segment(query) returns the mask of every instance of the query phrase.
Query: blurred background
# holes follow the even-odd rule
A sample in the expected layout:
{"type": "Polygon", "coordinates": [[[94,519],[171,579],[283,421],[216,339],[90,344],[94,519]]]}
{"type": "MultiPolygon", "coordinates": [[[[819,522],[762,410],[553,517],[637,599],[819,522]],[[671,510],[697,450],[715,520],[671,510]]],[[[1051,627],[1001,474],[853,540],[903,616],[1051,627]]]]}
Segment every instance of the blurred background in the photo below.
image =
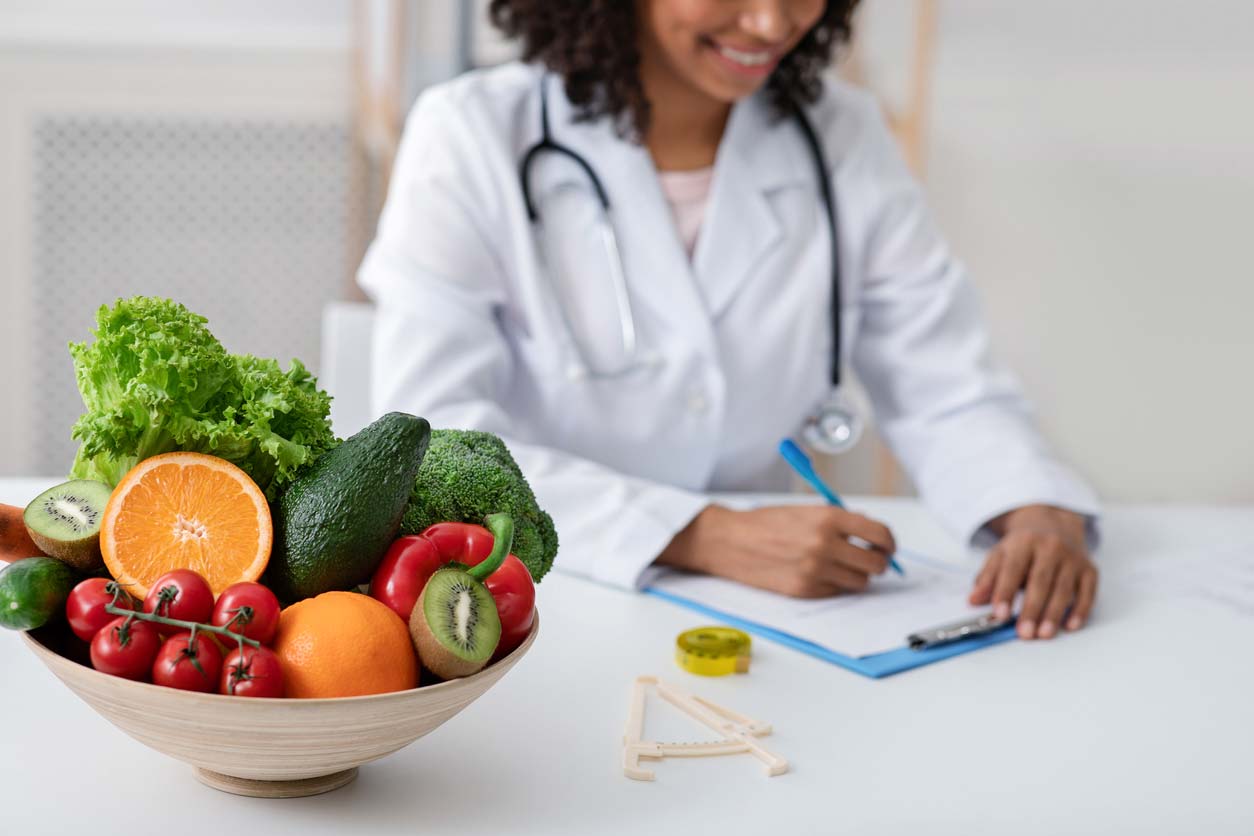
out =
{"type": "MultiPolygon", "coordinates": [[[[392,152],[408,105],[426,85],[512,56],[484,21],[484,3],[454,0],[6,0],[0,7],[0,355],[7,365],[0,397],[0,475],[64,473],[76,449],[68,430],[80,410],[66,343],[86,338],[97,306],[132,293],[170,295],[210,318],[210,327],[231,351],[305,360],[337,397],[337,431],[348,434],[369,417],[360,375],[368,317],[352,279],[385,193],[392,152]]],[[[1253,5],[1242,0],[1055,0],[1049,3],[1006,3],[1001,0],[865,0],[855,53],[841,71],[879,94],[954,246],[980,289],[999,353],[1019,372],[1051,440],[1113,501],[1254,502],[1254,444],[1247,426],[1254,414],[1251,225],[1254,196],[1253,5]]],[[[835,465],[838,484],[851,493],[910,491],[885,451],[874,440],[835,465]]]]}

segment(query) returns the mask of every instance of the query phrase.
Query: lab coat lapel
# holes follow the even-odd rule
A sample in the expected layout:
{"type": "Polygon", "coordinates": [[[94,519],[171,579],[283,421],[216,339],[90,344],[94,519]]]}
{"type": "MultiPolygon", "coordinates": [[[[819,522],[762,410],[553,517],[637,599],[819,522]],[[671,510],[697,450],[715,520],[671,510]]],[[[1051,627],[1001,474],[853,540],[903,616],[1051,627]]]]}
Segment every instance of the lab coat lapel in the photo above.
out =
{"type": "Polygon", "coordinates": [[[775,118],[769,99],[762,92],[735,105],[717,154],[712,188],[694,256],[694,268],[709,314],[716,319],[726,308],[740,287],[761,274],[762,264],[771,251],[782,243],[787,235],[772,204],[772,193],[783,187],[804,183],[808,168],[805,147],[793,120],[775,118]]]}

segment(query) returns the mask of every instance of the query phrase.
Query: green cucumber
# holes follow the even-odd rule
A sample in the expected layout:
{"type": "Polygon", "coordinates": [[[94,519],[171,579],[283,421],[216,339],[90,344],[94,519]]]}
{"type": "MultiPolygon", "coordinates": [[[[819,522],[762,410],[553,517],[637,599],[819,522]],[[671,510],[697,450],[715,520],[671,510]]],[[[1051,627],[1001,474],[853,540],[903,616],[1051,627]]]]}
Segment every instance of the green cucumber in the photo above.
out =
{"type": "Polygon", "coordinates": [[[15,562],[0,572],[0,627],[16,630],[31,630],[42,626],[57,614],[63,612],[68,596],[78,579],[76,574],[69,566],[57,559],[45,557],[32,557],[15,562]]]}

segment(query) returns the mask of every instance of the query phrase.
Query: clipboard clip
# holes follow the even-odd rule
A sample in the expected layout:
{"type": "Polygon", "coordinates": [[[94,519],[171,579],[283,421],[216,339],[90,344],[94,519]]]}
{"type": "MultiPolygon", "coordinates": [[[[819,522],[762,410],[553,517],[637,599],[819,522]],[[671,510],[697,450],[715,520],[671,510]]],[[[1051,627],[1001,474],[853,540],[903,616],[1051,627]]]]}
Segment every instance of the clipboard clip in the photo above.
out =
{"type": "Polygon", "coordinates": [[[911,650],[923,650],[965,639],[981,636],[993,632],[1010,623],[1014,618],[997,619],[991,612],[911,634],[907,637],[907,643],[911,650]]]}

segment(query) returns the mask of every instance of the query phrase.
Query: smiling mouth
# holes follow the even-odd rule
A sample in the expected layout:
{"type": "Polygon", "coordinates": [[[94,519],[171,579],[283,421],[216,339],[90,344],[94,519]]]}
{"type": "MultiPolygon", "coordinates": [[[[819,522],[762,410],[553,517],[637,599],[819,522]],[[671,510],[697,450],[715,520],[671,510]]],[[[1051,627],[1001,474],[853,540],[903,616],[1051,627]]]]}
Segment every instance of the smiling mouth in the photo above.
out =
{"type": "Polygon", "coordinates": [[[717,52],[724,57],[738,64],[748,68],[755,68],[767,66],[776,60],[776,52],[772,50],[762,50],[748,51],[736,49],[716,42],[712,44],[717,52]]]}

